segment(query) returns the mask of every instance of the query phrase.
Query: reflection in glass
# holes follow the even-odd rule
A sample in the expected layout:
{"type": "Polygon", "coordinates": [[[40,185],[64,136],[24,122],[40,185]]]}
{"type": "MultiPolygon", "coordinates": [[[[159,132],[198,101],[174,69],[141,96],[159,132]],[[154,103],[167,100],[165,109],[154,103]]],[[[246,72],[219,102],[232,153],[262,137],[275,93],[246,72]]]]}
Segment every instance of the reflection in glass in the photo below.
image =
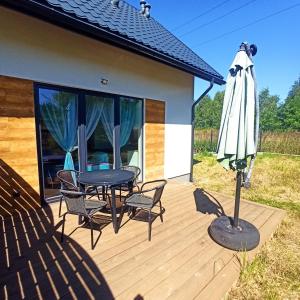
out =
{"type": "Polygon", "coordinates": [[[138,99],[133,99],[125,97],[121,97],[120,100],[120,137],[121,157],[122,165],[129,165],[136,166],[140,168],[142,167],[142,135],[141,137],[142,129],[142,101],[138,99]]]}
{"type": "Polygon", "coordinates": [[[78,155],[76,150],[78,149],[77,142],[78,114],[78,98],[76,94],[67,92],[41,88],[39,91],[39,98],[41,118],[42,161],[43,163],[45,196],[49,197],[58,195],[58,190],[60,186],[59,182],[56,176],[56,172],[61,169],[73,169],[78,167],[78,155]]]}
{"type": "Polygon", "coordinates": [[[104,97],[98,96],[92,96],[89,95],[85,96],[86,102],[86,124],[87,146],[87,171],[99,170],[112,168],[114,160],[113,159],[113,140],[114,118],[114,113],[113,98],[104,97]]]}

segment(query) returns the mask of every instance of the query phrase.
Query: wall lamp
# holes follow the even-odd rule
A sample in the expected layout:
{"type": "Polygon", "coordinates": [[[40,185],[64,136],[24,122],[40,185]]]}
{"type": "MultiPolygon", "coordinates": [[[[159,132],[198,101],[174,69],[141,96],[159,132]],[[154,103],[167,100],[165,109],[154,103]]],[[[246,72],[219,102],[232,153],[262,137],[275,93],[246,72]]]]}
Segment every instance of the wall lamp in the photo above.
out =
{"type": "Polygon", "coordinates": [[[107,85],[108,83],[108,79],[102,78],[101,81],[100,81],[102,85],[107,85]]]}

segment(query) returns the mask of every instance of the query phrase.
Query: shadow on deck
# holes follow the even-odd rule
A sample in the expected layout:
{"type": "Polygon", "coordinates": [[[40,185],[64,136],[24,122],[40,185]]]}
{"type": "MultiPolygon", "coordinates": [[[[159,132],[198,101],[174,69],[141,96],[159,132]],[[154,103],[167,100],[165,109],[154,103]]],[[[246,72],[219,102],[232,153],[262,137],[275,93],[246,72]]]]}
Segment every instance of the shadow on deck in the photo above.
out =
{"type": "Polygon", "coordinates": [[[60,244],[60,234],[57,230],[62,225],[59,220],[54,220],[52,207],[48,206],[41,208],[39,204],[39,196],[22,177],[1,160],[0,165],[0,222],[0,275],[1,299],[57,299],[65,296],[75,298],[84,298],[103,297],[103,299],[113,299],[112,293],[101,272],[88,253],[72,238],[68,238],[68,243],[60,244]]]}

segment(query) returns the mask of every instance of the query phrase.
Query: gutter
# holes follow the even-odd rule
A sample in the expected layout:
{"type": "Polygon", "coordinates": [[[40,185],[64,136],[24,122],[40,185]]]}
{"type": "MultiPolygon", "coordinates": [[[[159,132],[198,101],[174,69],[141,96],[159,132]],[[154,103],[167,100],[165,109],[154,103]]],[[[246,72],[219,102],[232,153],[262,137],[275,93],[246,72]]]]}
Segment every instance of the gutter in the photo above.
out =
{"type": "Polygon", "coordinates": [[[191,139],[191,158],[190,177],[190,182],[193,182],[193,165],[194,147],[194,138],[195,120],[195,109],[196,107],[199,103],[208,93],[212,88],[214,85],[215,79],[213,78],[211,78],[210,84],[208,88],[203,92],[197,100],[193,103],[191,113],[192,134],[191,139]]]}

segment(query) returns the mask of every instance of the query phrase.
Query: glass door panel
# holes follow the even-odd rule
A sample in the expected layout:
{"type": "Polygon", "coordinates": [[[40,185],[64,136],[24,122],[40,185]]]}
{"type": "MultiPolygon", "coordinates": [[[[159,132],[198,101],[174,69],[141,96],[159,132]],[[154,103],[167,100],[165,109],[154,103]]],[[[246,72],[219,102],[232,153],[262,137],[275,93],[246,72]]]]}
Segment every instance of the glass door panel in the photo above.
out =
{"type": "Polygon", "coordinates": [[[120,139],[121,165],[131,165],[136,166],[142,169],[142,115],[142,100],[129,98],[125,97],[120,97],[120,139]]]}
{"type": "Polygon", "coordinates": [[[114,163],[113,154],[113,140],[114,118],[114,100],[112,97],[108,97],[89,95],[85,95],[86,107],[86,125],[87,147],[87,171],[99,170],[112,168],[114,163]]]}
{"type": "Polygon", "coordinates": [[[73,93],[67,92],[63,90],[59,90],[43,88],[39,88],[39,99],[41,122],[41,143],[44,185],[44,192],[45,198],[51,198],[59,195],[60,183],[56,175],[56,172],[64,168],[73,168],[78,169],[78,152],[77,139],[78,117],[78,95],[73,93]]]}
{"type": "Polygon", "coordinates": [[[87,171],[110,169],[121,160],[121,165],[133,165],[142,168],[142,136],[143,108],[141,99],[88,92],[76,91],[69,92],[67,88],[46,87],[40,86],[38,90],[41,136],[41,156],[45,199],[49,200],[53,197],[59,196],[60,183],[56,175],[57,171],[64,169],[79,169],[78,147],[80,147],[82,158],[81,167],[85,166],[87,171]],[[81,124],[87,138],[83,140],[80,134],[78,136],[78,124],[81,124]],[[80,140],[78,146],[78,137],[80,140]]]}

